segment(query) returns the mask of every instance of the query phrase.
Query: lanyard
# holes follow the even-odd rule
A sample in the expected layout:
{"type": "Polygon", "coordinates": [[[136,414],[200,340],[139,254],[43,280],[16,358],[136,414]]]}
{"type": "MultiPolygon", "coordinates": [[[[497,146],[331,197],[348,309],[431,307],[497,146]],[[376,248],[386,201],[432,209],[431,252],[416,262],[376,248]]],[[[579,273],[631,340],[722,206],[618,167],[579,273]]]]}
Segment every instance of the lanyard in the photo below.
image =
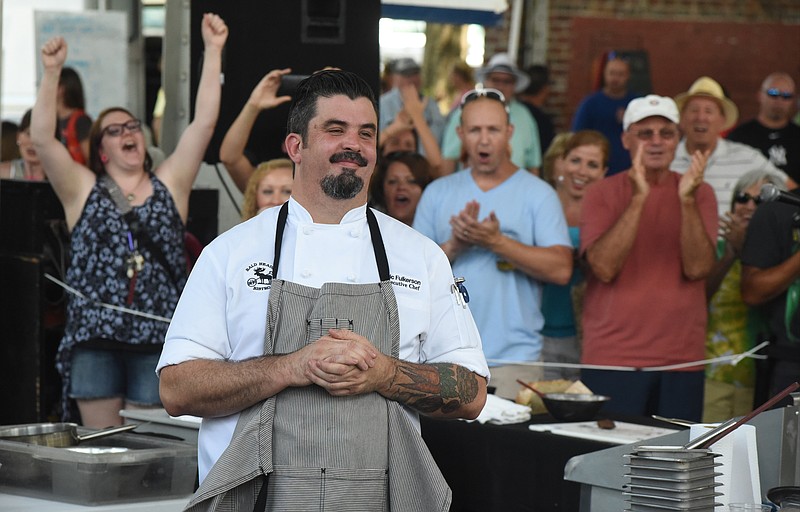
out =
{"type": "Polygon", "coordinates": [[[126,274],[129,280],[128,292],[126,302],[128,305],[132,305],[138,274],[143,270],[145,261],[143,256],[139,250],[138,236],[140,231],[139,227],[139,223],[133,212],[129,201],[124,196],[118,185],[108,174],[104,174],[100,178],[102,184],[107,190],[129,227],[126,236],[129,255],[126,261],[126,274]]]}

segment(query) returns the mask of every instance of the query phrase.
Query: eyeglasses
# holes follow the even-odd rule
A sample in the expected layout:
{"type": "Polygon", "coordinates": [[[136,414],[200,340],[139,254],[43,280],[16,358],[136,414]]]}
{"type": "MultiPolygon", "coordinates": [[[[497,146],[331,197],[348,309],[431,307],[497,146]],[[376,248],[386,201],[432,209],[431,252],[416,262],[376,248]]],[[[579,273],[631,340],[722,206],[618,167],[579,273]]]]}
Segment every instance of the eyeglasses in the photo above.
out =
{"type": "Polygon", "coordinates": [[[782,91],[777,88],[771,88],[764,91],[768,96],[775,98],[781,98],[785,100],[789,100],[794,97],[794,93],[787,91],[782,91]]]}
{"type": "Polygon", "coordinates": [[[125,129],[130,133],[137,133],[141,131],[141,121],[136,118],[125,123],[118,123],[110,124],[101,131],[102,135],[108,135],[112,137],[117,137],[122,135],[125,129]]]}
{"type": "Polygon", "coordinates": [[[740,192],[734,196],[734,202],[741,204],[746,204],[752,200],[756,205],[760,204],[761,200],[760,196],[752,196],[745,192],[740,192]]]}
{"type": "MultiPolygon", "coordinates": [[[[672,140],[678,137],[679,132],[675,129],[663,128],[658,131],[659,137],[663,140],[672,140]]],[[[643,129],[635,132],[636,137],[640,140],[645,141],[652,140],[656,133],[653,129],[643,129]]]]}
{"type": "Polygon", "coordinates": [[[506,99],[502,92],[493,88],[478,88],[469,91],[464,94],[461,99],[460,104],[462,107],[466,104],[479,98],[484,97],[499,101],[505,105],[506,99]]]}

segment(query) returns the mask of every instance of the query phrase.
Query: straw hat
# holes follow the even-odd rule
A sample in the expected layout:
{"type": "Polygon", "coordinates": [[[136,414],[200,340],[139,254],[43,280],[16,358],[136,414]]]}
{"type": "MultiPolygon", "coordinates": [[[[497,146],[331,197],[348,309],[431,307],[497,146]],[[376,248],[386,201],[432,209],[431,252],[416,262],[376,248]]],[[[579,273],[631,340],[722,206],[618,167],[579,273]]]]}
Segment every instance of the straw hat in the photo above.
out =
{"type": "Polygon", "coordinates": [[[680,111],[682,112],[687,102],[694,97],[709,97],[716,100],[720,104],[726,120],[723,130],[730,128],[736,124],[738,117],[738,108],[730,99],[726,97],[720,84],[708,76],[704,76],[697,79],[691,86],[687,92],[680,94],[675,97],[675,101],[680,111]]]}

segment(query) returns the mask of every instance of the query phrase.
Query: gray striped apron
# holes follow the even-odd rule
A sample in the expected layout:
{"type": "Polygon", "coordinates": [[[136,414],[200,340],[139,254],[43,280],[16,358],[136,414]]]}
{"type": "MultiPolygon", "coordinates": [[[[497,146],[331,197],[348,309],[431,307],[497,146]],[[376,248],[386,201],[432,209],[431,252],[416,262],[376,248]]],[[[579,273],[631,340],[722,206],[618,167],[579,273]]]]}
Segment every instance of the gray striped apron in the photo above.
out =
{"type": "MultiPolygon", "coordinates": [[[[399,403],[384,398],[376,392],[356,396],[332,397],[322,387],[290,388],[242,412],[230,443],[187,506],[190,511],[292,511],[423,511],[449,511],[451,492],[418,432],[399,403]]],[[[329,328],[346,328],[366,337],[384,354],[399,357],[399,318],[385,251],[377,221],[372,211],[367,207],[367,219],[380,277],[379,283],[357,285],[328,282],[318,289],[273,278],[268,304],[265,354],[283,354],[295,351],[325,334],[329,328]]],[[[288,214],[288,203],[284,203],[278,216],[272,276],[277,276],[284,228],[288,214]]]]}

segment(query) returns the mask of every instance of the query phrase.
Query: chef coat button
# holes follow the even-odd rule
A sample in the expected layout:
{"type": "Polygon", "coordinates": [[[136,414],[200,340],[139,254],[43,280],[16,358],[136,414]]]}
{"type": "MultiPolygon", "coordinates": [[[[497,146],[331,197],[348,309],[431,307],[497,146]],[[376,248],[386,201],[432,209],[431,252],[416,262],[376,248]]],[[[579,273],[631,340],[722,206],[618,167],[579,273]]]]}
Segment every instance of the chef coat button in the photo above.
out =
{"type": "Polygon", "coordinates": [[[305,226],[303,229],[303,233],[306,235],[309,235],[313,233],[313,228],[309,226],[305,226]]]}
{"type": "Polygon", "coordinates": [[[355,282],[356,278],[357,277],[353,274],[349,274],[347,277],[348,281],[353,282],[355,282]]]}
{"type": "Polygon", "coordinates": [[[360,236],[360,231],[356,229],[354,229],[350,231],[350,235],[351,237],[356,238],[360,236]]]}
{"type": "Polygon", "coordinates": [[[309,270],[304,270],[301,275],[303,278],[307,278],[311,276],[311,271],[309,270]]]}

